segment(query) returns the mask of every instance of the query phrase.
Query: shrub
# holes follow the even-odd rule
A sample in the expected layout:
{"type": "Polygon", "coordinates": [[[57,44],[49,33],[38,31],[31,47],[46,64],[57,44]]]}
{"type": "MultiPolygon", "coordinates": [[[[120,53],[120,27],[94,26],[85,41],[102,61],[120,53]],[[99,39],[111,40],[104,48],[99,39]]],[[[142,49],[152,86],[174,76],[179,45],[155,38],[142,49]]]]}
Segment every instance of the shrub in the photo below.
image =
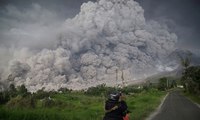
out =
{"type": "Polygon", "coordinates": [[[106,87],[106,85],[104,84],[102,84],[95,87],[92,87],[88,88],[88,89],[85,93],[86,95],[90,95],[99,96],[103,94],[106,95],[112,91],[115,91],[117,89],[113,87],[106,87]]]}
{"type": "Polygon", "coordinates": [[[32,96],[26,97],[18,96],[16,97],[11,99],[6,105],[7,107],[12,108],[35,108],[36,102],[36,101],[32,96]]]}
{"type": "Polygon", "coordinates": [[[124,87],[121,91],[126,94],[133,93],[138,93],[142,92],[143,89],[139,87],[135,86],[126,86],[128,87],[124,87]]]}
{"type": "Polygon", "coordinates": [[[67,93],[73,91],[67,88],[61,88],[57,91],[64,93],[67,93]]]}
{"type": "Polygon", "coordinates": [[[35,93],[33,94],[35,99],[42,99],[46,98],[50,96],[50,92],[47,92],[42,89],[40,90],[39,90],[35,93]]]}
{"type": "Polygon", "coordinates": [[[45,98],[44,100],[43,98],[42,106],[45,107],[52,107],[56,105],[54,100],[53,100],[49,98],[45,98]]]}

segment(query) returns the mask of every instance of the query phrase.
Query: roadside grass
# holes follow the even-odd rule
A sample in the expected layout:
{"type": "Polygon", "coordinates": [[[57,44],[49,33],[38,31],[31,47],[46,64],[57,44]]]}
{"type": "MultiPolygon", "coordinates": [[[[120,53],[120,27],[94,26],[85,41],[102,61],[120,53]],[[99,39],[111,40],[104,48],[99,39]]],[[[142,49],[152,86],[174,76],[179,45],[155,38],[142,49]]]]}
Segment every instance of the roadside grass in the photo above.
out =
{"type": "MultiPolygon", "coordinates": [[[[0,106],[0,120],[102,120],[102,119],[104,115],[104,106],[105,98],[102,96],[96,96],[86,95],[83,93],[76,93],[70,92],[72,93],[60,93],[53,95],[51,99],[55,101],[55,105],[50,107],[43,107],[42,104],[42,100],[37,100],[37,103],[35,108],[7,108],[6,105],[0,106]]],[[[126,100],[130,111],[131,111],[130,118],[131,116],[131,120],[142,120],[148,116],[153,110],[155,110],[160,103],[162,98],[165,96],[166,92],[162,92],[155,89],[149,89],[151,90],[143,91],[140,93],[136,93],[128,95],[126,100]]]]}
{"type": "Polygon", "coordinates": [[[166,95],[166,92],[163,92],[153,89],[148,91],[144,91],[141,93],[137,94],[134,96],[129,96],[128,100],[127,98],[127,103],[132,113],[130,115],[131,119],[136,120],[142,120],[149,116],[149,114],[150,114],[158,107],[161,102],[162,98],[166,95]]]}
{"type": "Polygon", "coordinates": [[[43,107],[42,104],[42,100],[37,100],[37,103],[36,108],[9,108],[5,105],[0,107],[0,120],[100,120],[102,119],[104,114],[103,107],[103,101],[102,97],[95,96],[87,96],[82,93],[73,93],[63,94],[57,93],[59,94],[55,94],[51,99],[56,103],[51,107],[43,107]]]}
{"type": "Polygon", "coordinates": [[[198,104],[200,104],[200,96],[193,94],[187,93],[183,93],[184,97],[185,96],[194,102],[198,104]]]}

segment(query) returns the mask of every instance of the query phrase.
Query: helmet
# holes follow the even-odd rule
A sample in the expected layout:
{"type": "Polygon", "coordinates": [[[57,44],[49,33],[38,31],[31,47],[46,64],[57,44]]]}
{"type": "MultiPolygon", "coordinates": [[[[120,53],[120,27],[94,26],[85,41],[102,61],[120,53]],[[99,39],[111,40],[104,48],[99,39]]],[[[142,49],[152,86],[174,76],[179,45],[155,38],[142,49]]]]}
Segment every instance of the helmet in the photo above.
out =
{"type": "Polygon", "coordinates": [[[121,95],[121,93],[120,92],[117,92],[109,94],[109,100],[116,101],[118,101],[121,95]]]}

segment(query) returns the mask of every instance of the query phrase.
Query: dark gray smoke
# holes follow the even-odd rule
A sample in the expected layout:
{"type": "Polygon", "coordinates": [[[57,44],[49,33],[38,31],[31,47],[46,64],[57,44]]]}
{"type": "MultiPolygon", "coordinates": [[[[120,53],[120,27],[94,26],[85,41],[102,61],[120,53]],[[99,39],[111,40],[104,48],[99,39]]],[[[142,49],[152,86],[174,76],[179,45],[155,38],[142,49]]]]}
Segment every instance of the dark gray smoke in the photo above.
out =
{"type": "Polygon", "coordinates": [[[62,15],[58,15],[52,11],[43,7],[39,4],[33,3],[28,11],[24,11],[19,9],[14,6],[7,6],[5,14],[14,17],[13,25],[6,33],[2,32],[2,42],[6,39],[10,39],[12,44],[15,39],[17,43],[7,51],[7,47],[0,47],[2,51],[0,55],[4,56],[6,60],[3,61],[2,64],[8,61],[9,67],[6,66],[2,67],[1,71],[2,80],[5,80],[10,74],[13,78],[12,82],[18,85],[25,84],[29,90],[33,92],[45,86],[45,90],[57,90],[62,87],[67,87],[73,89],[81,89],[103,83],[110,85],[119,85],[123,78],[121,77],[122,73],[126,82],[133,81],[137,79],[141,79],[161,71],[170,71],[177,67],[175,66],[172,67],[168,64],[164,64],[163,59],[176,49],[177,35],[169,31],[170,29],[164,23],[160,23],[154,20],[145,20],[143,8],[136,2],[132,0],[100,0],[97,2],[88,2],[81,5],[80,11],[75,17],[69,18],[64,21],[62,15]],[[15,21],[18,19],[26,20],[24,21],[15,21]]]}

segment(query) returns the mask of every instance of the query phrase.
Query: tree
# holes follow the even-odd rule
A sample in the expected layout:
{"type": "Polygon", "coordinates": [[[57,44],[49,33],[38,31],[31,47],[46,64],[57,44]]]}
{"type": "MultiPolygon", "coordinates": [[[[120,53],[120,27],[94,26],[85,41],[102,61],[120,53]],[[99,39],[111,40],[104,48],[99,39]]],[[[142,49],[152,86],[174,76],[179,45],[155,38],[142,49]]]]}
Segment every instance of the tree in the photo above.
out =
{"type": "Polygon", "coordinates": [[[172,80],[171,84],[171,88],[177,87],[177,84],[175,80],[172,80]]]}
{"type": "Polygon", "coordinates": [[[187,91],[191,93],[196,93],[200,94],[200,66],[192,66],[188,67],[185,71],[185,74],[183,75],[183,79],[186,79],[187,83],[187,91]]]}
{"type": "Polygon", "coordinates": [[[163,77],[159,79],[158,88],[160,90],[166,90],[167,88],[167,78],[165,77],[163,77]]]}
{"type": "Polygon", "coordinates": [[[178,55],[180,59],[181,64],[183,68],[182,77],[181,76],[181,81],[186,91],[188,91],[189,87],[188,89],[189,86],[189,82],[190,84],[191,82],[187,77],[189,76],[186,75],[186,71],[188,68],[190,66],[192,53],[189,51],[188,52],[183,54],[183,55],[178,54],[178,55]]]}
{"type": "Polygon", "coordinates": [[[45,88],[43,86],[43,88],[37,91],[34,95],[35,98],[38,99],[42,99],[46,98],[50,96],[50,92],[44,91],[45,88]]]}
{"type": "Polygon", "coordinates": [[[10,84],[9,89],[9,91],[10,97],[14,97],[17,96],[17,89],[16,89],[14,84],[10,84]]]}
{"type": "Polygon", "coordinates": [[[9,101],[10,99],[9,92],[7,91],[4,91],[0,92],[0,104],[3,104],[9,101]]]}
{"type": "Polygon", "coordinates": [[[188,91],[186,92],[197,94],[197,93],[200,94],[200,66],[190,66],[192,53],[189,50],[187,53],[180,55],[179,54],[180,61],[181,59],[181,64],[183,68],[182,77],[181,76],[181,81],[185,89],[185,91],[188,91]]]}
{"type": "Polygon", "coordinates": [[[6,107],[11,108],[35,108],[36,104],[36,98],[35,100],[32,96],[28,96],[24,97],[22,96],[18,96],[14,98],[13,98],[9,101],[7,102],[6,107]]]}
{"type": "Polygon", "coordinates": [[[22,95],[20,96],[24,97],[28,95],[28,91],[24,84],[18,87],[18,91],[19,95],[22,95]]]}

